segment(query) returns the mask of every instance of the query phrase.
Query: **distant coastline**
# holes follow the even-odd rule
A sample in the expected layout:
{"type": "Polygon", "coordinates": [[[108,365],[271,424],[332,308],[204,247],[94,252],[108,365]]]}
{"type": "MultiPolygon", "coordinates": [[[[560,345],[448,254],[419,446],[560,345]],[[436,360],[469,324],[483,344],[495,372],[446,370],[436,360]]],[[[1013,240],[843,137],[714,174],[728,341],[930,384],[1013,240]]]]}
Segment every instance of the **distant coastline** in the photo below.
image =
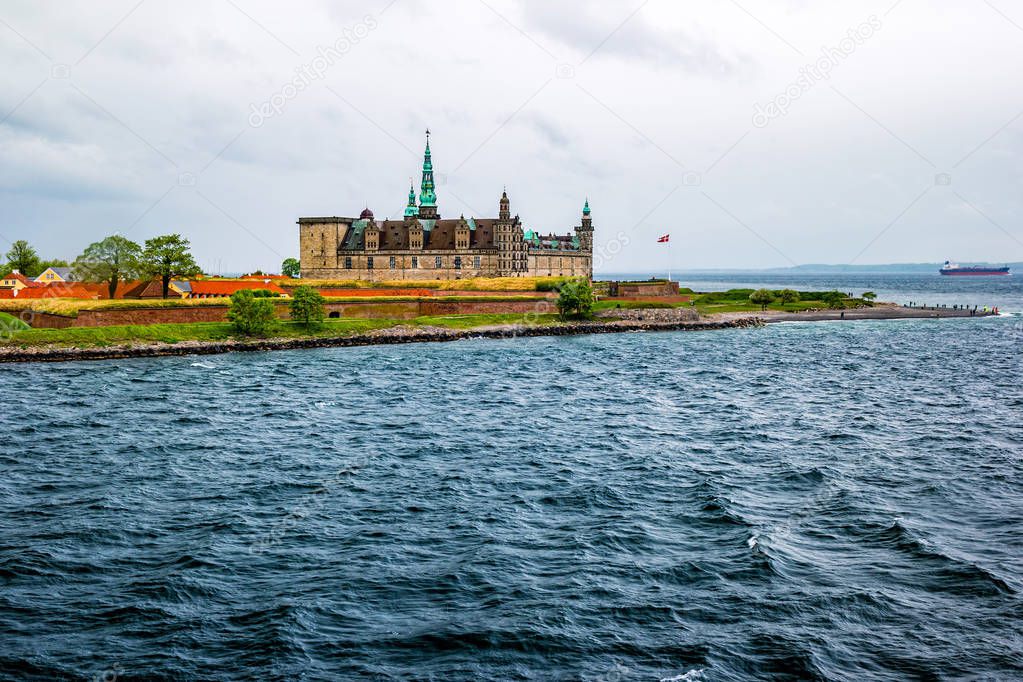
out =
{"type": "MultiPolygon", "coordinates": [[[[932,263],[856,264],[805,264],[785,267],[767,268],[719,268],[679,269],[675,278],[681,280],[706,275],[736,274],[749,275],[881,275],[937,275],[943,263],[932,263]]],[[[968,266],[988,266],[999,267],[1008,265],[1013,273],[1023,272],[1023,262],[981,262],[963,261],[959,265],[968,266]]],[[[617,278],[623,275],[635,277],[638,273],[595,273],[595,279],[608,279],[617,278]]]]}

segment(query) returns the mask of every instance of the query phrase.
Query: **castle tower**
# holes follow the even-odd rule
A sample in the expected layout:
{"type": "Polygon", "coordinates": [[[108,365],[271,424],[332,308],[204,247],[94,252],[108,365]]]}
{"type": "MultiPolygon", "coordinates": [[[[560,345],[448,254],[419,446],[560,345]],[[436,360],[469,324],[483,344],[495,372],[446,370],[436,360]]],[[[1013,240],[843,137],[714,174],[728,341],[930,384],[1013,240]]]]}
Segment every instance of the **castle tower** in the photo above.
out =
{"type": "Polygon", "coordinates": [[[418,213],[418,209],[416,205],[416,196],[411,178],[410,179],[410,188],[408,198],[408,202],[404,212],[405,219],[417,217],[418,213]]]}
{"type": "Polygon", "coordinates": [[[583,207],[581,224],[576,230],[580,245],[580,250],[587,252],[592,253],[593,243],[593,230],[591,212],[587,198],[583,207]]]}
{"type": "Polygon", "coordinates": [[[499,219],[503,221],[507,221],[511,219],[510,208],[510,202],[505,189],[505,191],[503,191],[499,206],[499,219]]]}
{"type": "Polygon", "coordinates": [[[427,138],[425,150],[420,194],[419,217],[423,219],[435,219],[439,218],[436,201],[434,177],[432,162],[432,156],[429,141],[430,132],[427,128],[426,134],[427,138]]]}
{"type": "Polygon", "coordinates": [[[367,207],[360,215],[360,220],[367,221],[364,234],[364,246],[366,251],[375,251],[379,250],[380,244],[380,231],[378,225],[375,221],[373,212],[367,207]]]}
{"type": "Polygon", "coordinates": [[[517,276],[525,272],[527,268],[525,245],[521,224],[517,216],[513,218],[510,209],[510,202],[506,190],[502,192],[499,204],[499,219],[495,223],[495,240],[498,251],[498,276],[517,276]]]}

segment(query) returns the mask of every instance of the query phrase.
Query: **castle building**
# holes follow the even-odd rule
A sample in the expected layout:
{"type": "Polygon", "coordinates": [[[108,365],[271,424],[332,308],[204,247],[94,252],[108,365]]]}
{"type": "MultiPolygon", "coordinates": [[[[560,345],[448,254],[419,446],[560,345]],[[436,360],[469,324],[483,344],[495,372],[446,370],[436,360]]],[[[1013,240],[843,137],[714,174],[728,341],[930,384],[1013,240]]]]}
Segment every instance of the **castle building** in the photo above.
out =
{"type": "Polygon", "coordinates": [[[512,215],[507,191],[501,194],[497,218],[460,217],[456,219],[442,219],[438,210],[428,130],[418,204],[414,188],[410,187],[403,219],[377,221],[372,211],[366,208],[357,219],[345,217],[305,217],[299,219],[301,276],[308,279],[357,280],[425,280],[482,277],[550,276],[592,277],[593,228],[588,198],[584,205],[581,221],[572,234],[545,236],[524,227],[518,215],[512,215]]]}

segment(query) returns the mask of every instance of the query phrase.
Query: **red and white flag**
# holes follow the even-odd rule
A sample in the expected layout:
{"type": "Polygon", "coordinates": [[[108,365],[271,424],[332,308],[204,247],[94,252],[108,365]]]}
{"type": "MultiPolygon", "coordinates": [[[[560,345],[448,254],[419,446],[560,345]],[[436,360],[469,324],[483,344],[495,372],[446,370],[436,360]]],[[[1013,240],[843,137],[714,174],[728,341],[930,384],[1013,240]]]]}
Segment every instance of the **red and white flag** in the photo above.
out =
{"type": "Polygon", "coordinates": [[[665,234],[657,239],[658,244],[659,243],[668,243],[670,235],[669,234],[665,234]]]}

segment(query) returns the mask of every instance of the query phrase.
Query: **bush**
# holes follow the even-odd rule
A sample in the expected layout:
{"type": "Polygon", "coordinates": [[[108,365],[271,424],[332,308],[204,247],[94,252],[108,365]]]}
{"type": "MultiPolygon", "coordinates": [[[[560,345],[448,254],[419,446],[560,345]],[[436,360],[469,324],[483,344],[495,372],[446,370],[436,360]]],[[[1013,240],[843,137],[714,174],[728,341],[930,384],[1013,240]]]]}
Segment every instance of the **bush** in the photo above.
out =
{"type": "Polygon", "coordinates": [[[293,321],[304,323],[307,327],[313,324],[320,325],[325,317],[324,297],[316,290],[309,286],[298,286],[292,293],[292,299],[290,303],[290,316],[293,321]]]}
{"type": "Polygon", "coordinates": [[[254,290],[250,290],[255,298],[279,298],[280,294],[276,292],[268,290],[262,289],[258,289],[254,290]]]}
{"type": "Polygon", "coordinates": [[[588,279],[578,279],[564,282],[559,290],[559,297],[556,303],[560,316],[563,320],[572,317],[587,319],[592,316],[594,301],[592,288],[588,279]]]}
{"type": "Polygon", "coordinates": [[[559,291],[565,284],[568,280],[561,278],[548,278],[544,279],[539,279],[535,282],[534,289],[538,292],[542,292],[559,291]]]}
{"type": "Polygon", "coordinates": [[[227,316],[239,332],[248,335],[261,335],[272,329],[276,325],[277,321],[275,305],[264,297],[257,297],[252,290],[240,290],[231,296],[232,304],[227,316]]]}
{"type": "Polygon", "coordinates": [[[750,296],[754,293],[754,289],[733,289],[723,292],[710,292],[702,295],[700,301],[705,304],[720,303],[739,303],[748,301],[750,296]]]}
{"type": "Polygon", "coordinates": [[[775,299],[775,293],[766,289],[758,289],[749,295],[749,302],[756,304],[761,305],[762,310],[766,310],[768,305],[772,303],[775,299]]]}
{"type": "Polygon", "coordinates": [[[834,291],[827,291],[820,295],[820,299],[830,308],[845,308],[846,295],[843,293],[836,290],[834,291]]]}
{"type": "Polygon", "coordinates": [[[798,302],[801,298],[799,292],[789,289],[784,289],[777,293],[783,304],[789,304],[798,302]]]}

